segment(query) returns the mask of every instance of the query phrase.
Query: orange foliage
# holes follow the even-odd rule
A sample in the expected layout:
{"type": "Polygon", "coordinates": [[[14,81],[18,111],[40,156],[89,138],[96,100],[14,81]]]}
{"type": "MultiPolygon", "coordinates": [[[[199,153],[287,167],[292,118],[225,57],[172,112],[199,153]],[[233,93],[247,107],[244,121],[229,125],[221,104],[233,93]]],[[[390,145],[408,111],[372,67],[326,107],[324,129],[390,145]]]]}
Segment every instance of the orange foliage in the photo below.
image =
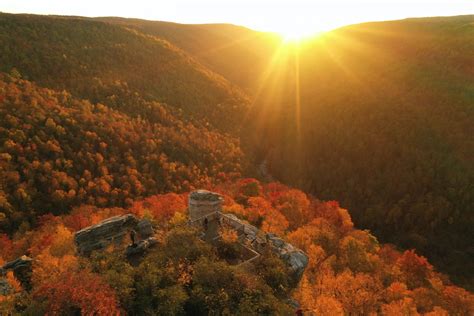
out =
{"type": "Polygon", "coordinates": [[[330,201],[328,202],[322,202],[312,203],[313,212],[315,216],[324,218],[329,221],[332,225],[336,226],[341,233],[345,234],[352,230],[354,225],[348,212],[346,209],[342,209],[336,201],[330,201]]]}
{"type": "Polygon", "coordinates": [[[306,195],[302,192],[298,190],[291,189],[281,194],[276,203],[276,208],[286,217],[290,224],[290,228],[294,229],[301,226],[304,223],[310,219],[309,208],[310,202],[306,195]]]}
{"type": "Polygon", "coordinates": [[[444,302],[444,306],[451,314],[458,315],[471,315],[474,311],[474,295],[463,289],[455,286],[446,286],[442,294],[444,302]]]}
{"type": "Polygon", "coordinates": [[[167,194],[159,195],[155,195],[140,201],[134,203],[130,210],[135,214],[141,217],[148,214],[152,216],[155,220],[162,221],[166,221],[173,217],[176,212],[185,213],[187,208],[187,203],[185,195],[181,194],[169,193],[167,194]]]}
{"type": "Polygon", "coordinates": [[[272,208],[270,203],[265,199],[261,197],[250,197],[247,201],[248,206],[245,211],[246,211],[246,217],[250,222],[259,226],[262,222],[268,211],[272,208]]]}
{"type": "Polygon", "coordinates": [[[333,278],[328,278],[327,282],[323,286],[323,292],[334,296],[343,306],[346,313],[358,315],[365,315],[376,310],[377,304],[381,297],[382,284],[379,279],[374,278],[370,275],[360,273],[356,274],[346,271],[337,275],[333,278]]]}
{"type": "Polygon", "coordinates": [[[399,300],[406,296],[410,294],[410,292],[407,288],[406,284],[399,282],[393,282],[389,287],[385,289],[385,293],[384,295],[386,300],[390,302],[399,300]]]}
{"type": "Polygon", "coordinates": [[[336,299],[332,297],[322,295],[317,297],[315,303],[314,307],[314,311],[316,315],[327,316],[341,316],[345,315],[343,307],[341,303],[336,299]]]}
{"type": "Polygon", "coordinates": [[[411,315],[415,316],[420,314],[417,311],[416,306],[411,298],[406,297],[400,300],[391,302],[390,304],[386,304],[382,306],[382,314],[388,316],[411,315]]]}
{"type": "Polygon", "coordinates": [[[271,208],[267,210],[265,218],[263,221],[262,225],[262,229],[267,232],[270,232],[279,235],[283,235],[286,231],[288,229],[289,223],[287,219],[279,212],[272,208],[271,208]]]}
{"type": "Polygon", "coordinates": [[[79,271],[79,265],[77,257],[70,255],[66,255],[60,258],[52,256],[49,252],[44,252],[46,253],[39,254],[33,264],[32,281],[35,286],[36,287],[49,282],[53,279],[58,278],[62,274],[68,272],[79,271]]]}
{"type": "Polygon", "coordinates": [[[13,271],[8,271],[6,277],[7,281],[12,288],[15,293],[18,292],[20,292],[22,289],[21,284],[15,277],[13,271]]]}
{"type": "MultiPolygon", "coordinates": [[[[418,255],[412,250],[401,254],[391,245],[379,245],[375,237],[368,232],[354,229],[349,214],[336,203],[311,200],[303,193],[278,184],[263,186],[255,179],[225,185],[234,195],[226,196],[224,211],[233,213],[261,227],[265,231],[276,233],[304,251],[309,256],[309,264],[298,287],[294,292],[294,296],[300,303],[303,309],[318,315],[371,314],[378,312],[384,315],[415,315],[426,312],[430,316],[451,314],[468,315],[474,311],[474,297],[468,291],[447,284],[446,278],[436,272],[424,257],[418,255]],[[231,189],[240,188],[243,184],[262,189],[265,195],[249,196],[238,202],[241,191],[231,189]],[[289,213],[292,217],[293,226],[300,222],[292,231],[286,217],[289,213]]],[[[84,314],[119,314],[115,292],[96,275],[87,270],[75,255],[73,232],[111,216],[132,212],[139,216],[150,216],[159,221],[170,221],[182,223],[186,212],[186,194],[180,195],[171,193],[151,197],[134,203],[130,209],[83,206],[75,209],[69,216],[43,216],[37,229],[18,236],[12,241],[5,235],[0,235],[1,256],[0,263],[4,254],[10,257],[28,249],[34,257],[32,279],[34,299],[47,299],[51,314],[67,313],[80,310],[84,314]]],[[[178,281],[188,285],[192,274],[184,267],[178,281]]],[[[223,231],[225,241],[234,242],[237,234],[233,231],[223,231]]]]}

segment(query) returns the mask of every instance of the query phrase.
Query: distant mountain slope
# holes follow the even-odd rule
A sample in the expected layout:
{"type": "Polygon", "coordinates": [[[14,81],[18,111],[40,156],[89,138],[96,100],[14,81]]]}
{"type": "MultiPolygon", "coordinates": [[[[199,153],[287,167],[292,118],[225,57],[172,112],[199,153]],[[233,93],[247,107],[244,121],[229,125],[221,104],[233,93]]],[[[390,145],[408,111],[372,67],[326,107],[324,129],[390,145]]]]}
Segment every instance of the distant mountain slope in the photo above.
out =
{"type": "Polygon", "coordinates": [[[127,206],[134,199],[162,192],[182,192],[198,186],[207,186],[219,176],[239,171],[242,154],[236,139],[179,120],[158,103],[143,103],[143,107],[154,107],[155,124],[141,118],[134,118],[103,105],[77,99],[67,93],[40,88],[31,82],[14,78],[0,73],[0,231],[12,233],[18,228],[23,230],[36,223],[39,215],[67,213],[72,207],[84,204],[103,206],[127,206]]]}
{"type": "MultiPolygon", "coordinates": [[[[96,102],[106,102],[120,91],[129,90],[133,93],[139,93],[143,98],[163,102],[181,110],[188,117],[205,120],[222,129],[228,130],[237,127],[235,123],[248,104],[247,98],[239,89],[220,76],[207,69],[181,50],[161,39],[140,33],[136,30],[101,22],[88,20],[79,18],[0,14],[0,71],[10,72],[15,67],[24,77],[41,85],[59,90],[66,89],[76,96],[96,102]]],[[[120,98],[116,98],[112,105],[125,111],[129,110],[129,104],[120,104],[120,98]]]]}
{"type": "Polygon", "coordinates": [[[112,17],[96,18],[102,21],[134,28],[144,33],[160,37],[188,52],[199,61],[214,71],[222,75],[230,81],[252,93],[269,59],[281,43],[281,39],[275,34],[255,31],[239,26],[227,24],[206,24],[192,25],[167,22],[112,17]]]}
{"type": "Polygon", "coordinates": [[[429,18],[355,25],[336,30],[310,42],[287,48],[275,61],[275,65],[255,104],[260,105],[251,116],[255,119],[255,148],[266,161],[273,175],[286,183],[299,186],[323,199],[340,201],[344,207],[349,208],[357,226],[371,229],[378,238],[407,247],[415,247],[437,264],[452,273],[463,275],[467,284],[472,284],[474,267],[474,212],[474,58],[474,15],[448,18],[429,18]]]}

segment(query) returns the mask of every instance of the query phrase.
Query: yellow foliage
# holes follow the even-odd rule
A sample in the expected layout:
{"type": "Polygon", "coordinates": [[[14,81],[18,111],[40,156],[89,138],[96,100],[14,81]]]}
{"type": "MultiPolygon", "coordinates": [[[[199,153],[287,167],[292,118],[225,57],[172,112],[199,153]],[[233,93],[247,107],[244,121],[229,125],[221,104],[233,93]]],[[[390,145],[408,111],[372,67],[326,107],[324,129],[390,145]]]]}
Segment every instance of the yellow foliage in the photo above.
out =
{"type": "Polygon", "coordinates": [[[50,247],[50,253],[54,256],[59,258],[67,255],[73,255],[75,250],[73,238],[73,233],[67,229],[64,225],[58,225],[54,239],[50,247]]]}
{"type": "Polygon", "coordinates": [[[43,252],[37,256],[33,264],[32,279],[32,283],[36,286],[40,285],[49,280],[53,279],[62,273],[67,272],[75,271],[79,269],[78,258],[72,255],[66,255],[60,258],[53,256],[48,252],[43,252]]]}
{"type": "Polygon", "coordinates": [[[232,229],[225,228],[221,228],[219,232],[222,240],[227,243],[232,243],[237,241],[238,240],[238,236],[236,231],[232,229]]]}
{"type": "Polygon", "coordinates": [[[187,217],[184,213],[178,212],[176,212],[170,220],[169,222],[171,226],[177,226],[185,223],[187,219],[187,217]]]}
{"type": "Polygon", "coordinates": [[[322,295],[317,297],[313,311],[318,315],[323,316],[341,316],[345,315],[344,310],[342,305],[337,299],[327,296],[322,295]]]}

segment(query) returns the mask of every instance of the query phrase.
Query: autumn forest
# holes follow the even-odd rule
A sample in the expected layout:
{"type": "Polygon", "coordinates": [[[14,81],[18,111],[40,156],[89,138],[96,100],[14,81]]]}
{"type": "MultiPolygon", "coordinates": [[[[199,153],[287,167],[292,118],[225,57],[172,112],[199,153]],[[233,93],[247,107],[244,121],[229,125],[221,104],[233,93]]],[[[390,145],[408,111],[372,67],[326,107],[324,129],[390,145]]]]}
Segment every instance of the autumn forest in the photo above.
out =
{"type": "Polygon", "coordinates": [[[276,35],[227,24],[191,25],[120,18],[91,18],[0,13],[0,315],[295,315],[472,315],[474,311],[474,130],[474,15],[367,23],[343,27],[303,42],[286,42],[276,35]],[[204,188],[222,195],[222,213],[231,214],[266,234],[278,236],[306,254],[309,260],[300,279],[292,279],[284,258],[266,250],[248,265],[234,264],[241,246],[234,232],[220,228],[218,244],[206,242],[198,229],[188,223],[188,202],[191,191],[204,188]],[[126,213],[151,223],[155,245],[136,261],[125,256],[124,249],[136,245],[133,235],[85,256],[77,251],[76,232],[126,213]],[[7,267],[31,258],[26,274],[7,267]]]}

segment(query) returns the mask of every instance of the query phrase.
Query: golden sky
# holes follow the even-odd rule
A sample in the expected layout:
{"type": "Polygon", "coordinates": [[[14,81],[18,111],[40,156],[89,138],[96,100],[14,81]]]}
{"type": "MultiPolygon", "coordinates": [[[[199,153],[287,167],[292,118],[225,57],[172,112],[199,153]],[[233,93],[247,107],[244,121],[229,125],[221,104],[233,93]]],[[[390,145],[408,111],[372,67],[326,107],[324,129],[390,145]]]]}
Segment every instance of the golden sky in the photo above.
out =
{"type": "Polygon", "coordinates": [[[323,0],[172,0],[168,1],[158,0],[111,1],[91,0],[52,0],[48,1],[30,0],[0,0],[0,11],[15,13],[57,14],[66,15],[95,16],[113,16],[130,17],[184,23],[229,23],[246,26],[253,29],[278,32],[290,37],[304,36],[349,24],[361,22],[400,19],[408,17],[441,16],[468,14],[474,14],[474,0],[323,0]]]}

